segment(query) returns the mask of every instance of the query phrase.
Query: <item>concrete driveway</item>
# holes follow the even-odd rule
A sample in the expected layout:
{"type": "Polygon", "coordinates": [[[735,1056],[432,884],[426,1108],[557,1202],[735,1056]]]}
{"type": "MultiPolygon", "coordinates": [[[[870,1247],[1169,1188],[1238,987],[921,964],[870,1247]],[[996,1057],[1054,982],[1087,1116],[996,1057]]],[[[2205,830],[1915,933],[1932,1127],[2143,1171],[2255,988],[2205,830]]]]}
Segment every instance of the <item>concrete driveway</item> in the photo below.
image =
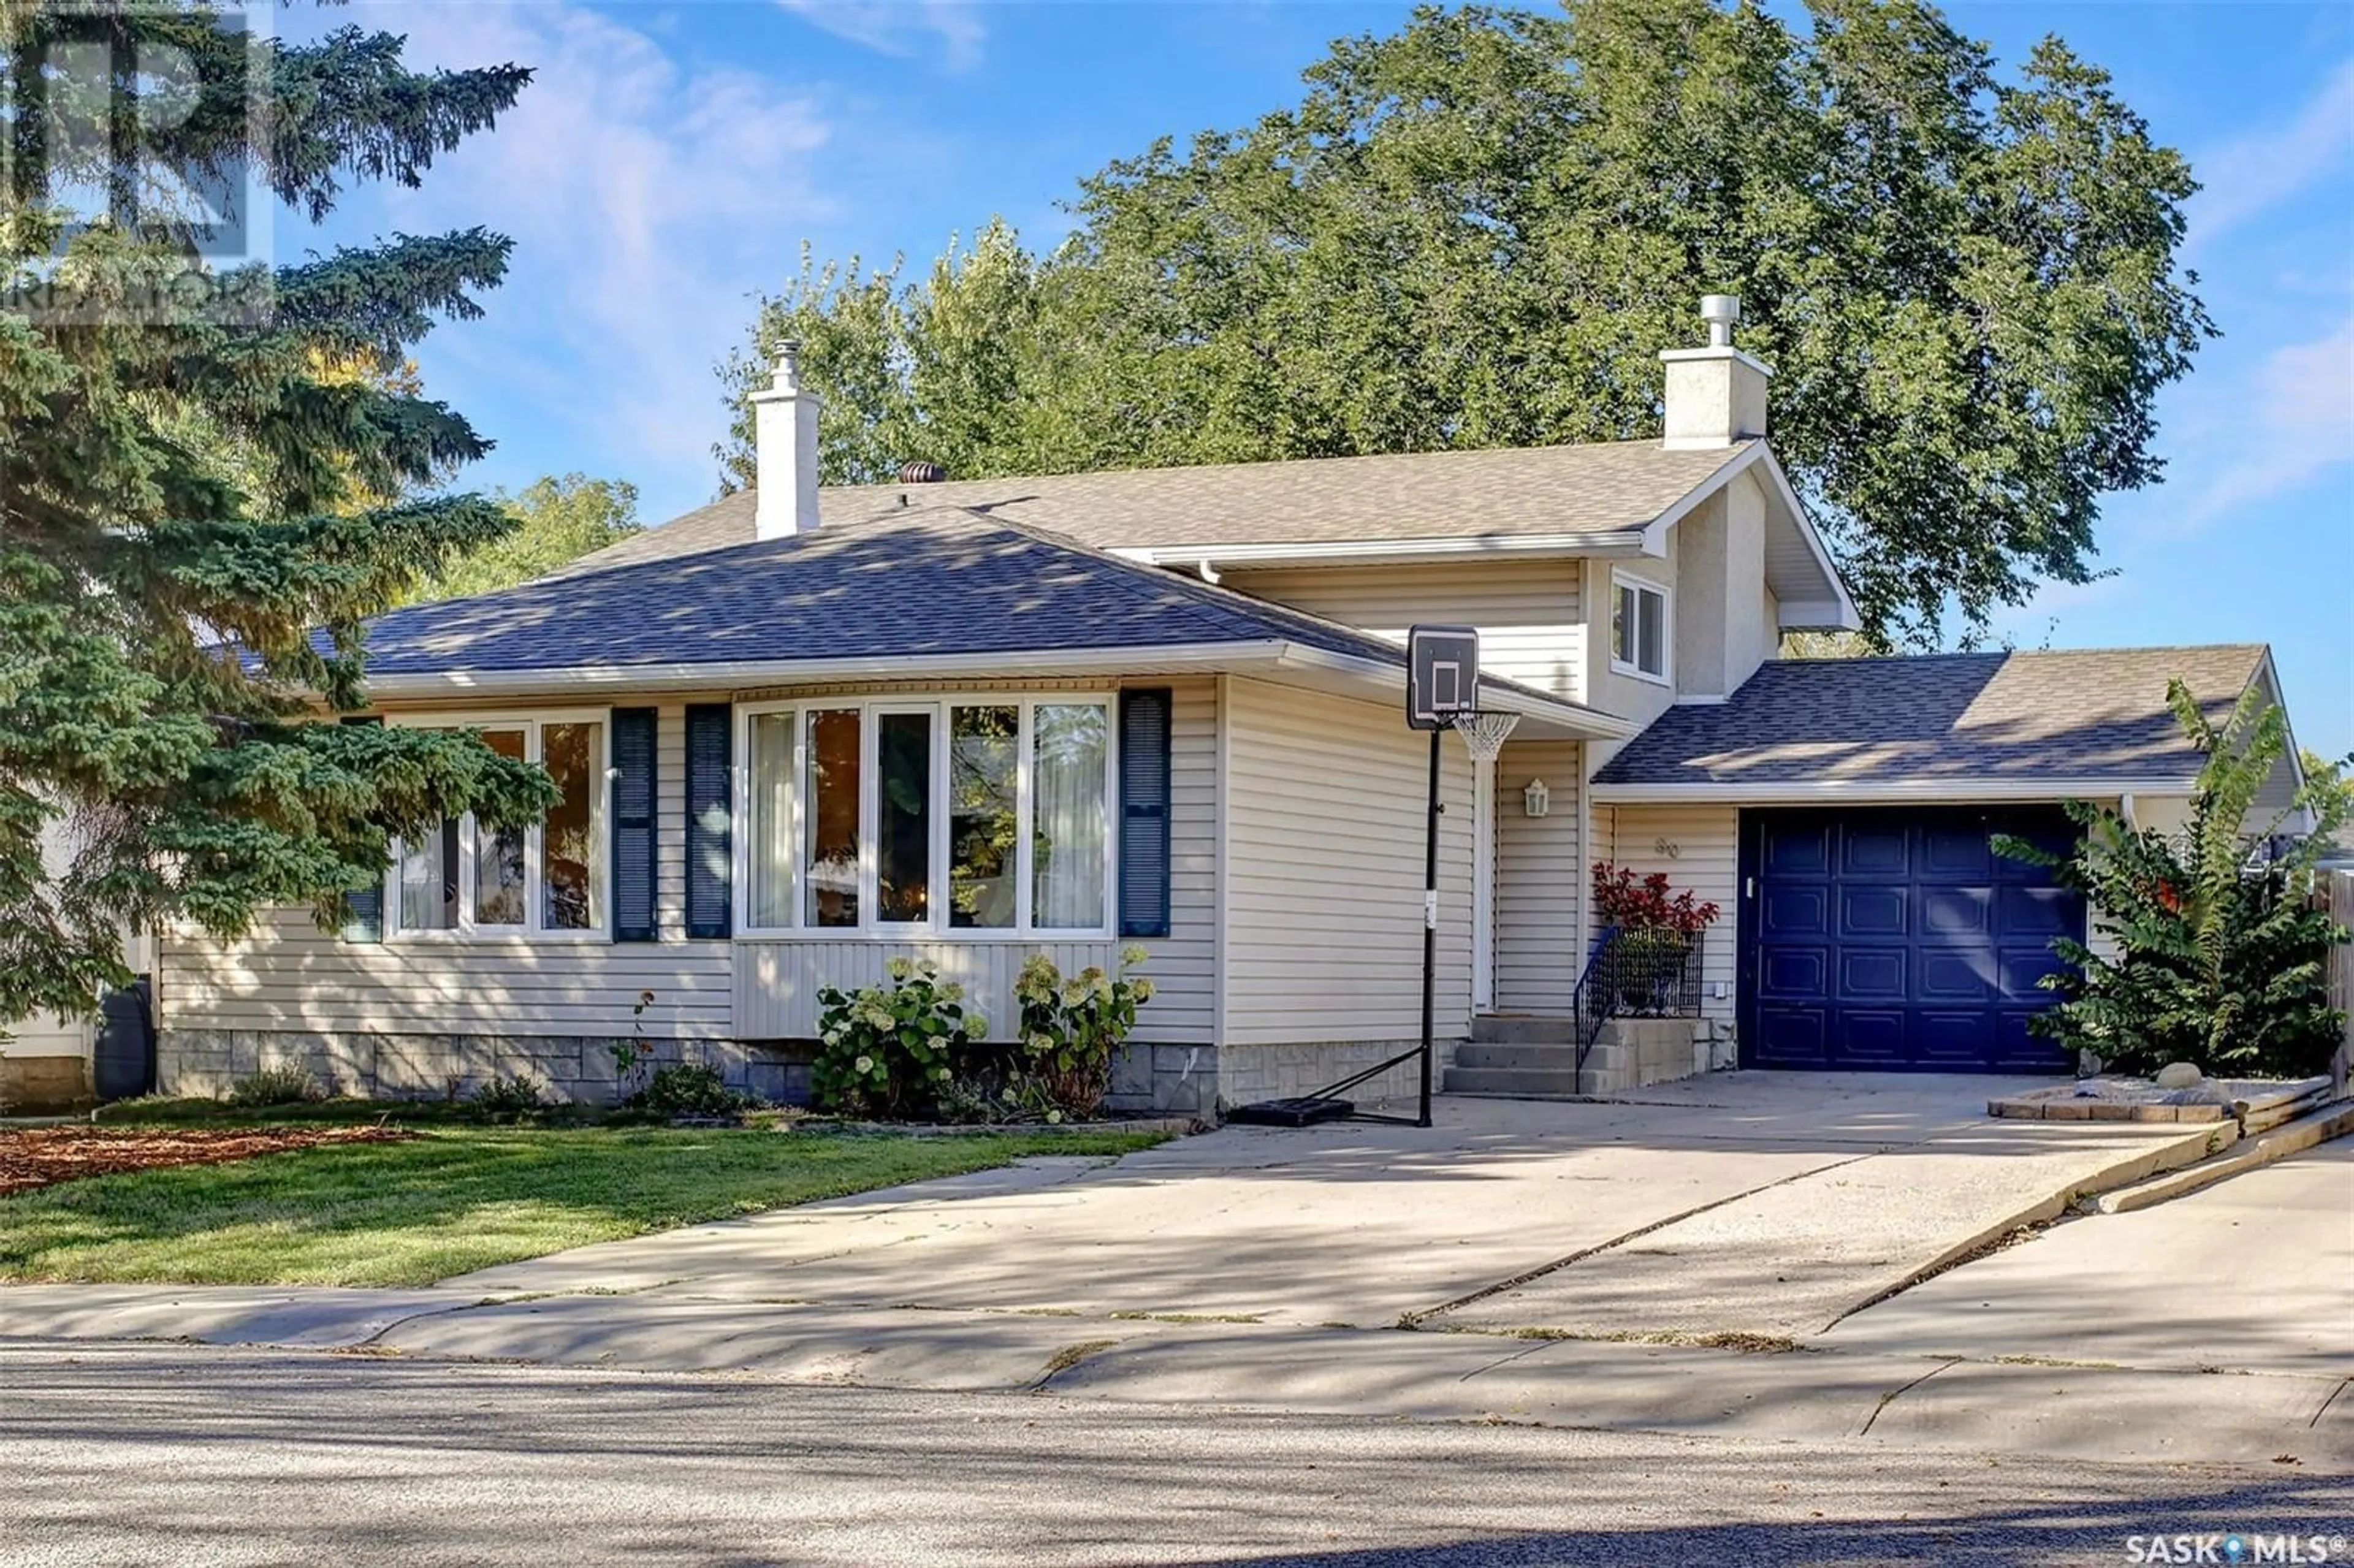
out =
{"type": "Polygon", "coordinates": [[[1358,1124],[1291,1130],[1230,1128],[1114,1161],[1057,1159],[585,1249],[444,1281],[452,1297],[627,1292],[652,1298],[991,1311],[1100,1319],[1219,1319],[1307,1327],[1420,1326],[1602,1336],[1804,1336],[2084,1186],[2185,1158],[2204,1135],[2119,1124],[1992,1122],[1982,1106],[2007,1080],[1907,1075],[1734,1074],[1645,1091],[1640,1099],[1594,1105],[1442,1097],[1433,1129],[1358,1124]]]}

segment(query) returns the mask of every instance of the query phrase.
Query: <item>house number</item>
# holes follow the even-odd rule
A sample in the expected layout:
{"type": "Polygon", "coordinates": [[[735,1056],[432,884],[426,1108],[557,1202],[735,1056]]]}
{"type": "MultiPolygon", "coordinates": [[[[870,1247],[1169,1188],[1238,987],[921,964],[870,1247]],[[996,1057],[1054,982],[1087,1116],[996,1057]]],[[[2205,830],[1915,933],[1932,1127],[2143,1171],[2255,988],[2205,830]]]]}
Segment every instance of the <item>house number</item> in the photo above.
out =
{"type": "Polygon", "coordinates": [[[1680,858],[1680,845],[1674,841],[1660,837],[1655,841],[1655,853],[1670,861],[1680,858]]]}

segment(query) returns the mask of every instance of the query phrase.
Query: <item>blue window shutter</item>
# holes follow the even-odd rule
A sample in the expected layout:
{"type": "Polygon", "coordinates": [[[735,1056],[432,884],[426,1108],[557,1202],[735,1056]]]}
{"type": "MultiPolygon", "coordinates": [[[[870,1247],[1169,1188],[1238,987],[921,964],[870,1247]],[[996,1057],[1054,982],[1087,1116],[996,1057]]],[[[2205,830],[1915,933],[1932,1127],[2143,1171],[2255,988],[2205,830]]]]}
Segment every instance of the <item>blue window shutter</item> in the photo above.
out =
{"type": "MultiPolygon", "coordinates": [[[[383,880],[381,875],[373,886],[346,890],[343,899],[345,919],[341,936],[345,942],[377,943],[384,939],[384,901],[383,880]]],[[[381,726],[382,719],[369,715],[343,717],[342,724],[355,726],[381,726]]]]}
{"type": "Polygon", "coordinates": [[[615,940],[628,942],[659,941],[655,903],[658,778],[657,742],[658,712],[650,706],[612,710],[612,857],[615,940]]]}
{"type": "Polygon", "coordinates": [[[732,934],[732,708],[726,704],[689,705],[685,710],[687,875],[687,935],[695,938],[726,938],[732,934]]]}
{"type": "Polygon", "coordinates": [[[1122,937],[1166,937],[1170,930],[1172,693],[1165,688],[1123,690],[1120,702],[1119,930],[1122,937]]]}

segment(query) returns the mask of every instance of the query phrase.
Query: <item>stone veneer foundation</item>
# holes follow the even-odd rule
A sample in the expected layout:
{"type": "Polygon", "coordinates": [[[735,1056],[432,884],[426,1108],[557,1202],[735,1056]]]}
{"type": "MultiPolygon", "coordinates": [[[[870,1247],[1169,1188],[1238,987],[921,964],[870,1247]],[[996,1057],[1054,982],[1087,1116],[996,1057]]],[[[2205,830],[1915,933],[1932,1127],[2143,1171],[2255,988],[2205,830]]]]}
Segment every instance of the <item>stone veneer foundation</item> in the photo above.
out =
{"type": "Polygon", "coordinates": [[[81,1055],[9,1056],[0,1050],[0,1108],[9,1113],[38,1113],[71,1109],[87,1105],[92,1098],[88,1063],[81,1055]]]}
{"type": "MultiPolygon", "coordinates": [[[[618,1094],[611,1037],[472,1035],[165,1029],[158,1040],[158,1086],[164,1095],[217,1096],[261,1068],[300,1066],[331,1094],[376,1098],[462,1098],[493,1077],[523,1074],[538,1080],[552,1098],[589,1103],[610,1103],[618,1094]]],[[[1214,1118],[1235,1104],[1310,1093],[1407,1048],[1405,1042],[1235,1047],[1138,1044],[1115,1058],[1107,1109],[1214,1118]]],[[[649,1041],[657,1065],[691,1061],[712,1065],[731,1087],[774,1103],[807,1103],[811,1047],[801,1043],[649,1041]]],[[[1419,1082],[1416,1065],[1408,1061],[1351,1093],[1359,1103],[1412,1098],[1419,1082]]],[[[1434,1081],[1453,1057],[1454,1042],[1440,1042],[1435,1051],[1434,1081]]]]}

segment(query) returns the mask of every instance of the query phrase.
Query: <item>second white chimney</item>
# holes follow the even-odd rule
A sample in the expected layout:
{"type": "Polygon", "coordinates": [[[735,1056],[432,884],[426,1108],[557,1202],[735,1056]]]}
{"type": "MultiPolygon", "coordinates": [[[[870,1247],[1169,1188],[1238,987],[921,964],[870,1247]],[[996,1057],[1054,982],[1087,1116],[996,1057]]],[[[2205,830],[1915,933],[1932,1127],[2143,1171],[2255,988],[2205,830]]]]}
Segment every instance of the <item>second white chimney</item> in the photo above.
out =
{"type": "Polygon", "coordinates": [[[756,538],[764,541],[813,531],[819,521],[819,461],[818,425],[822,398],[802,385],[799,363],[801,343],[789,339],[781,344],[771,387],[752,395],[756,477],[756,538]]]}
{"type": "Polygon", "coordinates": [[[1664,446],[1671,450],[1723,447],[1766,434],[1767,385],[1773,374],[1769,367],[1733,345],[1732,330],[1741,313],[1738,296],[1711,294],[1702,298],[1701,314],[1710,328],[1708,346],[1665,351],[1664,446]]]}

